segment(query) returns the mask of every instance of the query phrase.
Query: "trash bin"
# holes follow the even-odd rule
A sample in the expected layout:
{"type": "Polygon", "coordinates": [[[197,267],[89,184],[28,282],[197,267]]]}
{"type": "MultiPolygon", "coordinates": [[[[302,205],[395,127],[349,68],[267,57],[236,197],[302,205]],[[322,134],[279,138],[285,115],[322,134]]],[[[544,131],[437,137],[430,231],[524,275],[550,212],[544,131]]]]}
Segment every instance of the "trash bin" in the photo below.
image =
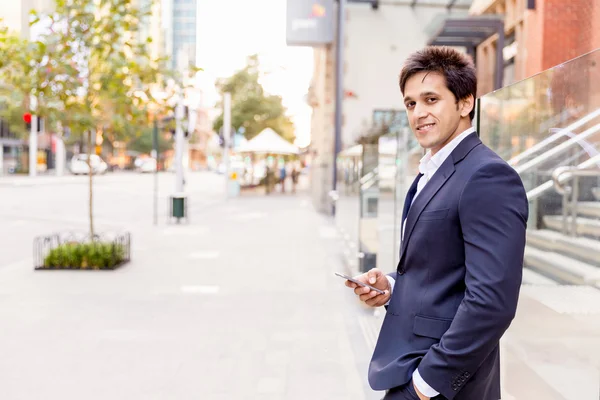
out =
{"type": "Polygon", "coordinates": [[[184,218],[188,219],[187,206],[187,195],[184,193],[177,193],[170,196],[170,210],[169,214],[170,218],[176,218],[178,223],[180,219],[184,218]]]}

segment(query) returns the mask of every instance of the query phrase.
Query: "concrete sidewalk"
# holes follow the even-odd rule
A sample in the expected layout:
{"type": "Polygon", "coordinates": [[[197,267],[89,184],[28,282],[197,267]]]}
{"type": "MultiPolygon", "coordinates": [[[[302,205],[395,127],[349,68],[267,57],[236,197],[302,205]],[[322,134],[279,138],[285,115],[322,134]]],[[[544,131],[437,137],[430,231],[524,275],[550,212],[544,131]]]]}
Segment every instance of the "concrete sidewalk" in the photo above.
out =
{"type": "Polygon", "coordinates": [[[128,399],[291,399],[356,400],[381,398],[366,386],[366,366],[370,356],[364,330],[366,314],[343,284],[333,273],[341,268],[336,232],[330,221],[313,210],[307,198],[290,196],[237,198],[195,213],[189,225],[130,226],[133,233],[132,263],[114,272],[34,271],[26,261],[0,268],[0,318],[3,322],[0,338],[4,344],[0,359],[1,399],[22,399],[128,399]]]}

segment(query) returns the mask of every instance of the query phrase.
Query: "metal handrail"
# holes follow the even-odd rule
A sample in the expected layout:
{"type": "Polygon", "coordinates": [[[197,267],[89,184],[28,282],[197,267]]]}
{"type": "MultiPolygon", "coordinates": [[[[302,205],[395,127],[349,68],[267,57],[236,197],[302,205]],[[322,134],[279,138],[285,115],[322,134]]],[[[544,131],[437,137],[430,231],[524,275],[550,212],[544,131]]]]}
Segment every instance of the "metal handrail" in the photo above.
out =
{"type": "Polygon", "coordinates": [[[576,222],[579,191],[579,177],[600,177],[600,168],[581,168],[569,166],[563,166],[557,168],[553,171],[552,178],[553,185],[556,191],[563,196],[562,211],[562,226],[563,234],[573,236],[577,236],[577,226],[576,222]],[[564,186],[563,182],[573,180],[572,186],[564,186]],[[568,222],[569,214],[569,209],[571,213],[571,229],[569,230],[568,222]],[[569,196],[570,198],[570,208],[569,205],[569,196]]]}
{"type": "Polygon", "coordinates": [[[597,124],[592,127],[574,137],[559,145],[551,149],[530,161],[520,166],[513,167],[517,172],[517,173],[521,174],[532,168],[536,167],[542,163],[548,160],[552,157],[571,147],[575,144],[599,131],[600,131],[600,124],[597,124]]]}
{"type": "MultiPolygon", "coordinates": [[[[582,159],[582,156],[597,159],[596,156],[600,155],[600,151],[598,151],[594,145],[589,144],[589,148],[584,148],[570,157],[563,161],[563,165],[573,165],[574,161],[582,159]]],[[[595,164],[600,168],[600,160],[595,164]]],[[[600,146],[600,143],[596,144],[600,146]]]]}
{"type": "Polygon", "coordinates": [[[600,176],[600,168],[580,169],[582,168],[567,166],[563,166],[555,169],[552,175],[554,187],[559,194],[564,194],[569,192],[572,188],[568,186],[564,186],[563,183],[575,177],[600,176]],[[566,175],[564,179],[560,179],[562,175],[566,175]]]}
{"type": "MultiPolygon", "coordinates": [[[[553,188],[553,179],[547,181],[533,189],[527,192],[527,197],[529,201],[531,201],[536,199],[549,190],[553,188]]],[[[574,169],[583,170],[589,169],[592,165],[600,163],[600,154],[593,157],[574,167],[573,166],[559,167],[556,169],[566,168],[570,168],[574,169]]],[[[570,178],[560,176],[558,179],[562,182],[570,178]]],[[[554,171],[553,174],[554,177],[554,171]]]]}
{"type": "Polygon", "coordinates": [[[574,130],[579,128],[600,115],[600,108],[585,116],[564,128],[558,129],[557,132],[528,149],[523,152],[512,158],[508,161],[509,165],[515,165],[522,160],[529,156],[533,154],[550,144],[561,138],[574,130]]]}
{"type": "Polygon", "coordinates": [[[360,185],[364,185],[365,184],[371,180],[379,178],[378,177],[378,167],[375,167],[372,171],[368,173],[359,179],[359,183],[360,185]]]}

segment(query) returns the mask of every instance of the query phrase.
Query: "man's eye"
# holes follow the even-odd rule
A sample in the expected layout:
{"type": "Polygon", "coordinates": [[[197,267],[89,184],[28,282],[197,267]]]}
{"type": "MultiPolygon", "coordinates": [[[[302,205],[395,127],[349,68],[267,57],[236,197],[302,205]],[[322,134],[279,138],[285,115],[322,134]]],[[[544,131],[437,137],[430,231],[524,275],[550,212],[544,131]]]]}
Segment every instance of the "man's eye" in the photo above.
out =
{"type": "Polygon", "coordinates": [[[405,106],[408,109],[413,108],[415,103],[413,102],[408,102],[410,103],[406,103],[405,106]]]}
{"type": "Polygon", "coordinates": [[[428,98],[427,101],[429,103],[433,103],[438,100],[435,98],[428,98]]]}

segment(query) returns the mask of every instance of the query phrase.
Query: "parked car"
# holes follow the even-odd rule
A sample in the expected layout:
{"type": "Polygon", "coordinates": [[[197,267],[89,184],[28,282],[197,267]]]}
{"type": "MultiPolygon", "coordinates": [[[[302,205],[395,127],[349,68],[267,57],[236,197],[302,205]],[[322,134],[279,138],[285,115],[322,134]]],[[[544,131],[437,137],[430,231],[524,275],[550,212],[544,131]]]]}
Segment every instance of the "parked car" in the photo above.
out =
{"type": "Polygon", "coordinates": [[[157,164],[155,159],[153,158],[146,158],[142,160],[141,161],[137,168],[142,173],[146,173],[155,172],[157,168],[157,164]]]}
{"type": "MultiPolygon", "coordinates": [[[[73,157],[70,162],[69,168],[72,174],[76,175],[83,174],[89,174],[88,159],[87,154],[78,154],[73,157]]],[[[98,155],[92,154],[90,158],[91,167],[94,174],[103,174],[107,172],[108,168],[107,163],[102,160],[98,155]]]]}

